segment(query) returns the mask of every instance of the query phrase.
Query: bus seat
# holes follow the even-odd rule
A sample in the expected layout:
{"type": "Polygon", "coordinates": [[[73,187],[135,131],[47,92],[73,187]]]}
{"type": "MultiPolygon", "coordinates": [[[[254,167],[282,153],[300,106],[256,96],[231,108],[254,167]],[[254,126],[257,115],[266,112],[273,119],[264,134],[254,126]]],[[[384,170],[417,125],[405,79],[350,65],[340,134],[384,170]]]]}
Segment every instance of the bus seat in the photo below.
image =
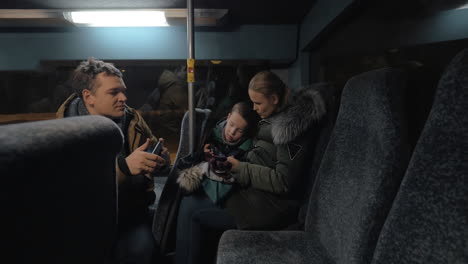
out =
{"type": "Polygon", "coordinates": [[[405,171],[409,158],[404,106],[404,90],[407,78],[401,70],[386,68],[363,73],[350,79],[344,88],[340,107],[335,125],[322,161],[310,196],[304,231],[247,231],[229,230],[223,234],[219,244],[217,260],[217,264],[244,263],[347,263],[370,263],[377,239],[405,171]]]}
{"type": "Polygon", "coordinates": [[[304,175],[303,188],[303,197],[296,222],[288,226],[286,229],[291,230],[304,230],[305,219],[306,217],[309,198],[319,167],[332,133],[338,110],[338,88],[330,83],[321,82],[310,85],[310,89],[313,89],[319,91],[326,105],[327,113],[318,123],[309,129],[314,131],[308,134],[310,142],[308,144],[307,157],[310,157],[309,161],[304,166],[302,174],[304,175]]]}
{"type": "Polygon", "coordinates": [[[123,144],[123,136],[117,125],[109,119],[101,116],[85,116],[0,126],[0,160],[2,221],[1,232],[4,243],[2,256],[12,263],[109,263],[116,234],[117,222],[117,196],[115,166],[115,158],[123,144]]]}
{"type": "Polygon", "coordinates": [[[388,218],[384,226],[376,248],[373,263],[379,264],[392,263],[468,263],[468,121],[468,48],[456,55],[446,69],[439,82],[431,111],[414,151],[406,173],[388,218]]]}
{"type": "MultiPolygon", "coordinates": [[[[170,234],[174,234],[177,214],[181,195],[178,184],[176,182],[178,176],[176,172],[180,159],[190,154],[189,137],[189,119],[188,112],[186,112],[182,120],[181,124],[179,144],[175,160],[165,183],[158,203],[156,206],[153,221],[153,234],[163,256],[172,250],[170,244],[174,242],[169,241],[176,235],[171,236],[170,234]]],[[[211,112],[209,109],[205,109],[195,108],[196,117],[195,132],[195,148],[201,148],[201,140],[205,134],[207,125],[211,112]]]]}

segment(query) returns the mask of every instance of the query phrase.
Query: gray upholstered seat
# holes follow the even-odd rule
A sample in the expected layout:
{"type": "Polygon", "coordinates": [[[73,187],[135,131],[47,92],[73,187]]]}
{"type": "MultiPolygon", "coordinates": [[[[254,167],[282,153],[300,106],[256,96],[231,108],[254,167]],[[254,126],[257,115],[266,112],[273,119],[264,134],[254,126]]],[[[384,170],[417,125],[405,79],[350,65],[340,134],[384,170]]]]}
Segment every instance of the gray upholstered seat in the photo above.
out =
{"type": "Polygon", "coordinates": [[[1,208],[2,220],[1,231],[4,247],[3,256],[8,263],[108,263],[116,234],[117,216],[117,196],[115,166],[115,158],[123,144],[123,136],[117,125],[109,119],[101,116],[86,116],[61,119],[0,126],[0,142],[1,208]]]}
{"type": "Polygon", "coordinates": [[[468,263],[468,113],[468,49],[458,54],[452,61],[439,82],[432,108],[424,128],[418,141],[399,191],[379,239],[373,262],[377,264],[402,263],[449,264],[468,263]]]}
{"type": "Polygon", "coordinates": [[[301,183],[303,186],[303,197],[298,215],[297,221],[286,228],[289,230],[304,230],[305,221],[310,194],[324,154],[334,127],[338,111],[338,93],[337,88],[329,83],[313,83],[309,88],[319,91],[323,98],[326,105],[327,113],[316,125],[310,128],[313,132],[309,134],[309,141],[307,154],[309,158],[303,168],[302,173],[305,177],[301,183]]]}
{"type": "Polygon", "coordinates": [[[393,69],[381,69],[358,75],[349,80],[343,92],[341,103],[335,126],[321,164],[310,198],[304,231],[241,231],[231,230],[224,233],[219,244],[217,264],[243,263],[344,263],[369,263],[379,234],[404,173],[409,157],[404,111],[403,91],[406,83],[406,77],[403,72],[393,69]]]}
{"type": "MultiPolygon", "coordinates": [[[[189,123],[188,112],[186,112],[182,120],[179,144],[175,160],[168,177],[164,185],[155,213],[153,223],[153,232],[155,239],[159,246],[163,256],[172,251],[172,249],[170,244],[175,242],[170,240],[173,239],[175,225],[181,194],[180,194],[178,185],[176,182],[178,176],[175,172],[180,159],[190,154],[189,143],[189,123]]],[[[200,141],[204,134],[212,110],[195,108],[196,117],[195,124],[195,146],[200,149],[200,141]]]]}

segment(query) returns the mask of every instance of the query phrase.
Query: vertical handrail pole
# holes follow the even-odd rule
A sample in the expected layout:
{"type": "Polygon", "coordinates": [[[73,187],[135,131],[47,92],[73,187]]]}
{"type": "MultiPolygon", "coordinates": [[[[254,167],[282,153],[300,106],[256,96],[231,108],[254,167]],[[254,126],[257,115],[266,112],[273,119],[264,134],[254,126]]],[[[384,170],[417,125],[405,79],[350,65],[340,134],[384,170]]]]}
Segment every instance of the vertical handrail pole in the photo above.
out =
{"type": "Polygon", "coordinates": [[[189,149],[191,154],[193,154],[195,149],[195,120],[194,97],[194,84],[195,80],[194,75],[195,53],[194,42],[194,13],[193,0],[187,0],[187,44],[188,48],[187,71],[188,93],[189,124],[189,149]]]}

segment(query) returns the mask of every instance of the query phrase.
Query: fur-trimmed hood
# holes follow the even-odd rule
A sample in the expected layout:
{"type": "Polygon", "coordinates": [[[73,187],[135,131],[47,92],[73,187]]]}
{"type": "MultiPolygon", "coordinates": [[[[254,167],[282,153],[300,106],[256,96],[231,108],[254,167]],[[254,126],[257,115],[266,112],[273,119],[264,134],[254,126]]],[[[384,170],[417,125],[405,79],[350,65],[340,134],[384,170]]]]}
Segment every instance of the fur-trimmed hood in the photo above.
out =
{"type": "Polygon", "coordinates": [[[319,121],[326,114],[326,106],[323,97],[319,91],[308,87],[293,91],[290,92],[287,105],[284,110],[273,116],[268,119],[272,126],[272,135],[274,144],[285,144],[292,141],[307,130],[311,125],[319,121]]]}

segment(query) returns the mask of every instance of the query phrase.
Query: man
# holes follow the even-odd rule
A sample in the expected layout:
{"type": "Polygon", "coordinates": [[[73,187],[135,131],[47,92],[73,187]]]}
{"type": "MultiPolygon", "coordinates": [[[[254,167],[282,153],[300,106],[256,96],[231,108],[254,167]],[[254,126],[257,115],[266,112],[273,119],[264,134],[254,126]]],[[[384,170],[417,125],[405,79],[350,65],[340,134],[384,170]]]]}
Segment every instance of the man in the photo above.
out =
{"type": "Polygon", "coordinates": [[[104,62],[93,58],[89,58],[78,66],[73,73],[72,80],[72,86],[74,93],[62,104],[57,113],[58,118],[87,115],[102,115],[114,120],[123,132],[125,142],[117,158],[116,168],[119,190],[119,204],[118,235],[115,258],[118,263],[150,263],[154,249],[154,243],[151,230],[151,218],[147,207],[155,201],[154,186],[151,174],[166,169],[170,163],[169,152],[164,147],[161,156],[145,152],[148,148],[155,145],[158,141],[139,113],[125,104],[127,99],[125,93],[127,88],[122,78],[122,73],[113,64],[104,62]]]}

